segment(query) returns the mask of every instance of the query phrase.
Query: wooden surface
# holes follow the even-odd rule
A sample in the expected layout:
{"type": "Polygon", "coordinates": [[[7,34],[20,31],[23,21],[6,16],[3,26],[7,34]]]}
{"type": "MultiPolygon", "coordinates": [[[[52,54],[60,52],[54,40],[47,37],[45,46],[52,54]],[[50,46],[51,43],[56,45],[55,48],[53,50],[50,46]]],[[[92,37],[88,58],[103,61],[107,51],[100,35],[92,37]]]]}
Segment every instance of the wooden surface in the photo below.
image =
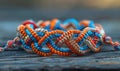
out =
{"type": "MultiPolygon", "coordinates": [[[[22,70],[24,71],[28,70],[32,71],[34,70],[38,71],[42,70],[47,71],[76,71],[80,70],[84,71],[93,70],[104,71],[108,70],[110,71],[115,70],[119,70],[120,68],[120,51],[114,51],[111,46],[103,46],[103,47],[100,53],[89,53],[88,55],[80,57],[63,57],[54,55],[49,57],[41,57],[35,54],[26,53],[25,51],[19,49],[9,50],[8,50],[4,52],[0,53],[0,71],[2,70],[7,71],[14,71],[18,70],[18,71],[22,70]]],[[[1,23],[0,26],[1,27],[0,29],[1,33],[0,38],[0,45],[3,46],[5,46],[4,45],[8,39],[11,39],[15,37],[15,33],[16,27],[22,22],[20,21],[7,21],[9,22],[4,21],[2,22],[0,22],[1,23]]],[[[119,21],[115,20],[104,20],[100,21],[96,21],[96,22],[101,23],[104,27],[107,34],[111,36],[114,40],[118,40],[118,42],[120,38],[119,27],[119,21]]]]}

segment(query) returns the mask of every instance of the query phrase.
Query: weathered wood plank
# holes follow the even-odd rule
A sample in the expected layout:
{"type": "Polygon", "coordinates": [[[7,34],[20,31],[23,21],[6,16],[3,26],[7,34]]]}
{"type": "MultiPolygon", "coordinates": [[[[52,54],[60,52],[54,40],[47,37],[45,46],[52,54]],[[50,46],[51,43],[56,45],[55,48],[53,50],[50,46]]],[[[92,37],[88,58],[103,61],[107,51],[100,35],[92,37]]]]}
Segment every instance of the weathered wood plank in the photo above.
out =
{"type": "Polygon", "coordinates": [[[85,70],[93,70],[91,69],[96,70],[98,69],[103,70],[107,70],[107,69],[111,70],[116,69],[120,69],[120,51],[116,51],[102,52],[98,53],[85,56],[79,57],[72,57],[74,56],[68,57],[55,56],[45,57],[41,57],[34,54],[30,54],[23,51],[6,51],[0,54],[0,71],[1,69],[4,70],[31,70],[29,69],[36,70],[41,70],[43,69],[51,71],[54,70],[60,70],[64,71],[65,70],[69,70],[69,67],[71,71],[72,69],[85,70]]]}

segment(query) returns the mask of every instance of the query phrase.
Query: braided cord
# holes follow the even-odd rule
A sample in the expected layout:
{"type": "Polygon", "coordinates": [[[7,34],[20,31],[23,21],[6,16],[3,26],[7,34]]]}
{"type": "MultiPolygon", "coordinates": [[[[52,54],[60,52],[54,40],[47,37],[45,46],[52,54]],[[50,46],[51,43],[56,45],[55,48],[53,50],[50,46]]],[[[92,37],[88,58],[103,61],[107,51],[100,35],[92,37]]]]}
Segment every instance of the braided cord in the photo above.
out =
{"type": "Polygon", "coordinates": [[[35,23],[35,22],[30,20],[24,21],[19,27],[18,25],[17,32],[17,37],[13,40],[7,42],[7,44],[4,49],[13,47],[20,46],[25,50],[28,52],[33,52],[41,56],[49,56],[53,54],[56,54],[62,56],[78,55],[79,56],[85,55],[87,53],[91,51],[94,52],[98,52],[100,51],[103,44],[109,44],[113,45],[116,50],[118,50],[120,49],[119,46],[120,44],[117,42],[113,42],[111,38],[107,36],[106,35],[104,31],[104,30],[100,24],[94,24],[94,22],[89,20],[86,20],[79,22],[75,19],[71,18],[73,19],[68,19],[63,22],[57,19],[54,19],[50,21],[41,21],[36,24],[35,23]]]}

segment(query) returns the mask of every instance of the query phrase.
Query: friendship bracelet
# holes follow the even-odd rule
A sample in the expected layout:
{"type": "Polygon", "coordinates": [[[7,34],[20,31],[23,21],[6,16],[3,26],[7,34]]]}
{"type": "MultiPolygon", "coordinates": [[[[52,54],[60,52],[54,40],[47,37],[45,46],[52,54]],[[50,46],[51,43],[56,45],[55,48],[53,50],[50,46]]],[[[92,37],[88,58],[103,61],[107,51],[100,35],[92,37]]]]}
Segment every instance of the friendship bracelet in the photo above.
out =
{"type": "Polygon", "coordinates": [[[17,36],[13,39],[15,40],[9,40],[4,48],[1,48],[0,50],[3,51],[8,48],[12,48],[21,47],[26,51],[30,53],[35,53],[41,56],[49,56],[55,54],[62,56],[66,56],[75,55],[81,56],[92,51],[93,52],[99,52],[104,44],[109,44],[113,46],[115,50],[120,50],[120,46],[119,42],[113,42],[111,38],[112,37],[107,36],[104,31],[103,27],[99,24],[95,24],[93,21],[89,20],[85,20],[78,22],[76,19],[72,18],[64,21],[58,20],[60,19],[55,19],[47,21],[40,21],[36,24],[35,22],[31,20],[27,20],[23,22],[19,27],[18,25],[17,32],[17,36]]]}

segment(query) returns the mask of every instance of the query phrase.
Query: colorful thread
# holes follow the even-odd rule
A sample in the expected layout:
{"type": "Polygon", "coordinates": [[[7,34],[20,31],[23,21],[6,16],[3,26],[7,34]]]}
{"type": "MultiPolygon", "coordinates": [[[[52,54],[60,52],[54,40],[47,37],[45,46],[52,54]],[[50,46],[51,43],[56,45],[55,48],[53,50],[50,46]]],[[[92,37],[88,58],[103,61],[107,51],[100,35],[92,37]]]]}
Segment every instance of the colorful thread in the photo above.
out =
{"type": "Polygon", "coordinates": [[[120,46],[119,42],[113,42],[111,38],[105,34],[104,30],[100,24],[94,24],[94,22],[89,20],[84,20],[80,22],[73,18],[72,18],[64,21],[63,22],[57,19],[54,19],[50,21],[41,21],[36,24],[35,23],[35,22],[30,20],[24,21],[19,27],[18,25],[17,32],[17,37],[13,40],[8,41],[5,47],[1,49],[0,50],[2,51],[8,48],[17,47],[21,47],[28,52],[33,52],[41,56],[49,56],[53,54],[56,54],[62,56],[78,55],[80,56],[84,55],[89,52],[91,51],[94,52],[99,52],[104,44],[111,44],[116,50],[120,50],[120,46]]]}

